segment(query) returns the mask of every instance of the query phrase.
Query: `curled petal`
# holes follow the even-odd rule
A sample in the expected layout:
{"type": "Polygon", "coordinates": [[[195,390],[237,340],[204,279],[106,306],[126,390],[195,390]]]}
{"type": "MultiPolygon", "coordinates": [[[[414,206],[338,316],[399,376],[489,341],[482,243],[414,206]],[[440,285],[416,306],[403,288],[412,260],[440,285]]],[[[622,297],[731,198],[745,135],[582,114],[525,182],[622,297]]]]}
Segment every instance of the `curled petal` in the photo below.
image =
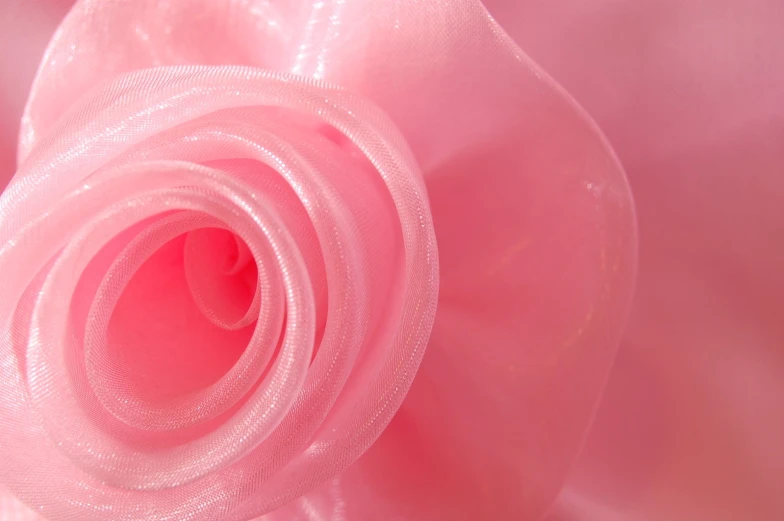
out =
{"type": "Polygon", "coordinates": [[[399,33],[352,32],[368,51],[360,56],[336,44],[330,48],[336,68],[325,67],[325,77],[351,86],[376,100],[399,124],[423,167],[439,243],[441,270],[439,307],[431,341],[418,376],[400,412],[378,443],[352,467],[311,495],[271,519],[307,519],[310,511],[359,520],[386,517],[406,519],[535,519],[549,509],[586,434],[615,352],[631,295],[635,268],[636,234],[632,204],[622,169],[598,130],[570,98],[514,45],[476,3],[433,5],[423,14],[410,12],[393,2],[363,13],[369,28],[378,26],[382,17],[394,17],[399,33]],[[395,57],[365,62],[365,56],[395,57]],[[427,56],[421,49],[438,49],[427,56]]]}
{"type": "Polygon", "coordinates": [[[784,480],[784,412],[784,331],[780,301],[784,291],[784,245],[779,238],[784,221],[784,149],[781,145],[784,134],[784,49],[780,35],[784,13],[778,0],[658,1],[653,0],[521,2],[488,0],[487,5],[514,37],[587,107],[606,131],[625,166],[637,201],[641,240],[640,275],[630,321],[592,433],[553,514],[553,521],[629,520],[634,521],[780,519],[784,514],[780,485],[784,480]]]}

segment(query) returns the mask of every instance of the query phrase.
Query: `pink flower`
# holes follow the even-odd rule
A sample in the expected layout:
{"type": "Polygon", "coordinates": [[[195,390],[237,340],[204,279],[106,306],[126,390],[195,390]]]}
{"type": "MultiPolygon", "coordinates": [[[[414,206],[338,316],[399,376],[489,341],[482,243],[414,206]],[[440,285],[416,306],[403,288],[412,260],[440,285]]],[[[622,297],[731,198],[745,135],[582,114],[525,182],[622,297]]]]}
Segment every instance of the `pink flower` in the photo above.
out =
{"type": "Polygon", "coordinates": [[[487,0],[479,1],[325,0],[79,0],[48,45],[23,114],[21,104],[50,30],[71,2],[14,3],[0,25],[19,52],[3,52],[0,65],[10,118],[3,122],[0,166],[16,175],[0,199],[0,456],[0,483],[32,509],[0,495],[0,518],[68,520],[292,520],[401,521],[538,520],[559,521],[772,520],[784,514],[776,484],[784,482],[782,392],[781,264],[784,249],[776,238],[782,192],[782,53],[776,34],[784,13],[772,0],[547,2],[487,0]],[[642,257],[636,278],[637,226],[625,175],[608,142],[570,94],[595,117],[621,158],[638,203],[642,257]],[[629,326],[616,356],[636,280],[637,288],[629,326]]]}

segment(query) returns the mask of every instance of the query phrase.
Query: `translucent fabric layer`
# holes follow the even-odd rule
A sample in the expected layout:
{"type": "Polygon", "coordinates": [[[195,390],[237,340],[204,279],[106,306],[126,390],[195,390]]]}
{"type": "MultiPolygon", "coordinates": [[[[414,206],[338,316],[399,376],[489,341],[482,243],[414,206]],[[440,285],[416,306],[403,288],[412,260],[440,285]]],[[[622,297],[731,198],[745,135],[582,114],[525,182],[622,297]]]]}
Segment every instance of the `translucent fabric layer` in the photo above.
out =
{"type": "Polygon", "coordinates": [[[502,30],[478,1],[302,0],[84,0],[75,3],[46,50],[21,121],[16,173],[0,199],[0,456],[0,483],[36,513],[54,521],[219,521],[339,519],[343,521],[537,519],[550,508],[587,433],[627,317],[636,265],[636,227],[629,189],[618,161],[592,121],[502,30]]]}
{"type": "Polygon", "coordinates": [[[487,0],[487,6],[518,43],[582,103],[607,133],[626,169],[636,199],[640,231],[640,270],[630,321],[589,439],[548,521],[773,521],[784,518],[784,408],[784,320],[782,314],[784,247],[781,236],[784,225],[784,43],[781,37],[784,9],[779,0],[613,0],[590,2],[563,0],[551,2],[487,0]]]}

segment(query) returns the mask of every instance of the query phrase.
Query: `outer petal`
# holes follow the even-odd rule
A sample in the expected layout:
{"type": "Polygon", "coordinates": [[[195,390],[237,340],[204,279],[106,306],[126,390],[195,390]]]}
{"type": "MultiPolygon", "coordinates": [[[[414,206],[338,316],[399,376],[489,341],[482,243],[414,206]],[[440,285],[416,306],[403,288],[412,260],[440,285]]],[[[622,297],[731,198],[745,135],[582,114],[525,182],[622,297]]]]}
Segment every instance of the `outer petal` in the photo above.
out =
{"type": "Polygon", "coordinates": [[[782,312],[784,245],[780,239],[784,224],[784,97],[784,48],[780,34],[784,12],[778,0],[664,1],[642,0],[523,2],[487,0],[500,22],[594,114],[613,142],[629,174],[638,205],[641,236],[640,278],[631,321],[592,435],[551,521],[775,520],[784,518],[784,502],[780,493],[784,477],[784,322],[782,312]]]}
{"type": "MultiPolygon", "coordinates": [[[[570,99],[509,40],[475,0],[435,1],[414,6],[404,1],[244,2],[219,3],[193,0],[163,4],[146,0],[103,2],[88,0],[80,2],[59,32],[39,76],[28,109],[21,149],[24,155],[86,88],[129,69],[172,63],[241,63],[291,71],[331,81],[370,98],[390,115],[403,132],[425,172],[442,258],[442,298],[429,352],[404,408],[380,442],[343,476],[328,485],[347,519],[516,519],[540,515],[556,493],[584,435],[613,357],[631,291],[634,268],[635,238],[632,206],[622,170],[598,131],[570,99]]],[[[318,492],[293,508],[326,509],[318,492]]]]}
{"type": "Polygon", "coordinates": [[[364,12],[366,32],[361,31],[364,52],[333,50],[335,70],[326,69],[325,76],[368,94],[390,113],[403,130],[425,168],[442,259],[441,297],[434,333],[418,377],[397,418],[370,452],[340,477],[273,519],[309,519],[313,512],[351,519],[536,519],[551,502],[582,439],[613,356],[630,292],[634,261],[634,236],[631,206],[621,170],[596,130],[551,81],[501,35],[476,4],[454,2],[413,15],[394,3],[364,12]],[[401,37],[372,30],[380,18],[394,13],[401,37]]]}
{"type": "Polygon", "coordinates": [[[288,42],[295,36],[291,27],[305,1],[232,0],[224,2],[209,0],[180,0],[172,2],[161,2],[154,0],[78,0],[50,43],[34,83],[23,121],[19,155],[25,157],[35,143],[74,103],[80,96],[97,84],[109,80],[122,73],[154,66],[182,64],[232,64],[255,65],[278,70],[286,69],[288,42]]]}

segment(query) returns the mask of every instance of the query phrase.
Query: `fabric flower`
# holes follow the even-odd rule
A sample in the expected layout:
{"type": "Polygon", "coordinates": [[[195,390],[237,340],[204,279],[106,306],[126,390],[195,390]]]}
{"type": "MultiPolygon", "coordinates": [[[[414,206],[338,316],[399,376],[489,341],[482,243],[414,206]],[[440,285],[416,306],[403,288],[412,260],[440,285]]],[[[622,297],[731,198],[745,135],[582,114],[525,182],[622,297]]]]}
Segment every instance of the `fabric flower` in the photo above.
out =
{"type": "Polygon", "coordinates": [[[3,341],[0,401],[0,481],[41,514],[56,519],[264,519],[429,520],[521,519],[580,520],[778,519],[784,510],[775,485],[782,482],[781,343],[782,248],[776,238],[781,216],[782,48],[775,37],[783,14],[773,0],[547,2],[489,0],[485,3],[504,29],[598,119],[630,175],[640,209],[641,272],[629,328],[617,361],[614,357],[634,279],[636,229],[622,169],[595,126],[564,92],[511,41],[477,1],[102,1],[78,2],[51,43],[30,94],[20,137],[17,175],[0,202],[3,341]],[[574,467],[612,362],[616,362],[585,449],[574,467]],[[291,349],[253,337],[286,329],[291,349]],[[255,404],[265,427],[236,420],[255,404]],[[182,210],[189,197],[210,199],[204,210],[182,210]]]}

